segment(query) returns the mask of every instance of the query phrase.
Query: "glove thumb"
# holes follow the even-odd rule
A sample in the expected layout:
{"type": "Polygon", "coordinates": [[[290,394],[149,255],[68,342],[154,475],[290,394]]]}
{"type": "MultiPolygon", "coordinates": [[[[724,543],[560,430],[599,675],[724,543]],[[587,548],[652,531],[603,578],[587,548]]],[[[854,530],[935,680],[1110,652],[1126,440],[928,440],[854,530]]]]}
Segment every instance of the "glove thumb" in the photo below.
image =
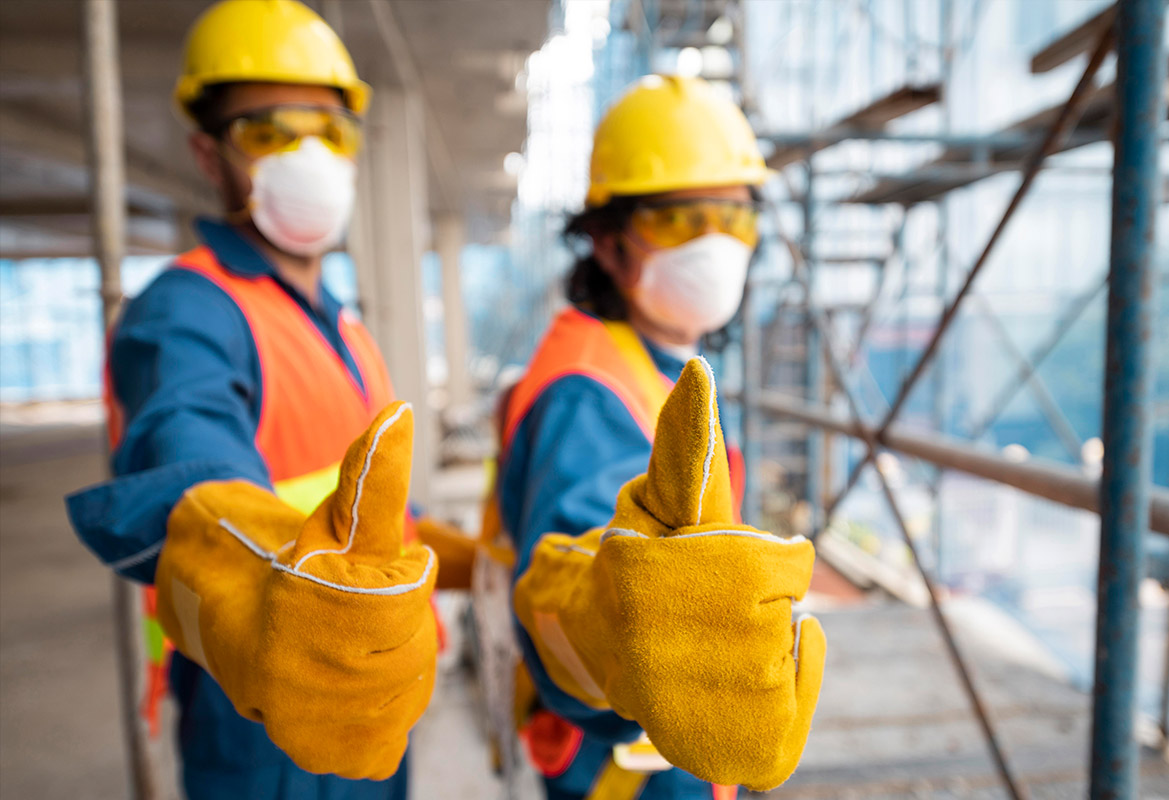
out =
{"type": "Polygon", "coordinates": [[[795,658],[794,713],[780,742],[775,762],[767,769],[743,784],[754,791],[768,791],[785,782],[794,772],[799,764],[808,738],[822,683],[826,652],[826,639],[819,621],[810,615],[804,615],[797,620],[793,627],[794,631],[793,654],[795,658]]]}
{"type": "Polygon", "coordinates": [[[715,383],[710,366],[701,356],[688,361],[662,408],[657,423],[654,443],[647,473],[631,482],[622,490],[611,527],[637,530],[649,536],[665,536],[681,528],[706,524],[734,524],[734,506],[725,441],[719,420],[715,383]]]}
{"type": "Polygon", "coordinates": [[[350,445],[341,464],[338,485],[333,494],[320,505],[309,520],[296,549],[302,553],[297,562],[297,569],[311,556],[328,552],[342,555],[349,563],[379,566],[399,557],[402,551],[411,462],[413,431],[413,415],[410,403],[396,402],[384,409],[361,436],[350,445]],[[312,538],[330,538],[331,542],[306,542],[305,537],[316,533],[312,538]],[[309,546],[325,550],[307,552],[309,546]]]}
{"type": "Polygon", "coordinates": [[[797,763],[809,731],[821,689],[826,657],[826,637],[818,619],[810,615],[804,615],[797,620],[795,627],[796,632],[793,650],[796,657],[796,682],[795,686],[796,720],[789,737],[798,737],[798,750],[794,753],[797,763]]]}

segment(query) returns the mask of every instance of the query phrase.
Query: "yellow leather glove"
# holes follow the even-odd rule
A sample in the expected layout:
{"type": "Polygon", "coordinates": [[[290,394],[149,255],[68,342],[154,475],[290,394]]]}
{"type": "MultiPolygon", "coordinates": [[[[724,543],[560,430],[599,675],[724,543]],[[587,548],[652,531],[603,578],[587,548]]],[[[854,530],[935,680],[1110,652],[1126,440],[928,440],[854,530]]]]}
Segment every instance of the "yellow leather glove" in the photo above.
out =
{"type": "Polygon", "coordinates": [[[648,472],[622,487],[611,526],[576,537],[549,533],[537,543],[529,568],[516,584],[515,612],[531,638],[550,677],[562,689],[590,706],[609,709],[640,724],[664,759],[711,783],[767,790],[785,781],[798,766],[820,691],[826,648],[822,627],[810,616],[793,623],[791,602],[802,598],[810,582],[815,550],[802,536],[788,541],[734,522],[732,495],[712,376],[704,359],[690,360],[660,414],[648,472]]]}
{"type": "Polygon", "coordinates": [[[415,527],[419,540],[434,551],[438,559],[438,575],[436,588],[446,590],[470,590],[472,570],[477,551],[476,540],[469,537],[456,527],[432,517],[420,517],[415,522],[415,527]]]}
{"type": "Polygon", "coordinates": [[[389,406],[349,449],[342,463],[338,489],[307,518],[263,489],[243,481],[201,483],[189,490],[172,511],[156,574],[159,620],[178,650],[207,669],[244,717],[264,724],[269,737],[304,770],[353,778],[385,779],[396,772],[407,745],[407,734],[427,705],[435,682],[436,625],[429,601],[437,571],[434,553],[420,544],[402,548],[414,420],[408,403],[389,406]]]}

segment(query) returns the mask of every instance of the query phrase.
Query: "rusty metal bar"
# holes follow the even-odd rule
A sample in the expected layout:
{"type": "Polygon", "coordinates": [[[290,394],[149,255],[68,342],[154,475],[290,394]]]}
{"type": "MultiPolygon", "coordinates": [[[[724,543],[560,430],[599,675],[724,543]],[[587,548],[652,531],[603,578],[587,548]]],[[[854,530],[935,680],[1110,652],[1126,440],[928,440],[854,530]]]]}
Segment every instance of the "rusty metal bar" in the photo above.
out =
{"type": "MultiPolygon", "coordinates": [[[[988,261],[995,245],[1029,190],[1048,154],[1058,149],[1077,119],[1083,103],[1088,95],[1094,77],[1112,46],[1115,35],[1110,27],[1102,35],[1079,81],[1039,146],[1030,158],[1020,184],[985,247],[968,273],[964,283],[941,316],[932,337],[899,391],[877,432],[878,441],[883,440],[884,430],[898,414],[938,348],[941,340],[952,322],[980,271],[988,261]]],[[[824,528],[828,525],[840,503],[856,484],[862,471],[873,455],[870,451],[852,470],[844,487],[826,507],[824,528]]]]}
{"type": "MultiPolygon", "coordinates": [[[[942,610],[937,590],[933,580],[925,569],[916,545],[906,523],[898,502],[884,474],[878,467],[875,471],[883,494],[903,540],[912,555],[914,564],[928,592],[931,614],[941,634],[948,655],[975,714],[1000,777],[1009,795],[1016,800],[1028,797],[1026,789],[1015,777],[1007,761],[989,712],[973,679],[942,610]]],[[[826,361],[847,400],[854,420],[859,422],[862,412],[854,394],[846,384],[844,371],[833,351],[830,334],[823,318],[817,310],[810,309],[813,325],[820,330],[820,338],[826,361]]],[[[874,459],[879,446],[874,431],[858,424],[857,429],[861,434],[870,454],[874,459]]]]}
{"type": "MultiPolygon", "coordinates": [[[[114,323],[121,299],[120,267],[125,248],[126,228],[125,173],[121,86],[118,50],[117,9],[116,0],[86,0],[81,7],[83,39],[83,80],[88,118],[87,133],[92,205],[91,216],[94,249],[100,272],[100,291],[105,328],[114,323]]],[[[131,796],[137,800],[154,800],[159,797],[159,786],[149,747],[148,734],[136,707],[142,684],[141,667],[144,662],[136,594],[129,583],[116,575],[112,576],[112,597],[116,653],[119,678],[119,699],[129,770],[131,796]]]]}
{"type": "MultiPolygon", "coordinates": [[[[933,580],[926,571],[896,498],[883,473],[877,468],[876,473],[884,496],[904,542],[912,554],[914,563],[929,595],[931,614],[943,639],[948,655],[975,714],[1000,777],[1010,797],[1016,800],[1027,797],[1026,788],[1019,783],[1013,774],[997,736],[993,722],[969,671],[940,605],[940,601],[933,580]]],[[[871,458],[875,459],[878,443],[873,431],[861,424],[863,413],[855,394],[848,385],[846,373],[835,353],[832,334],[827,320],[820,310],[810,303],[807,312],[833,378],[846,398],[849,405],[856,431],[861,433],[871,458]]],[[[781,222],[776,214],[777,233],[789,249],[793,259],[793,275],[803,286],[806,298],[811,299],[811,273],[804,254],[782,231],[781,222]]]]}
{"type": "Polygon", "coordinates": [[[88,116],[87,142],[90,167],[91,219],[95,253],[101,276],[101,296],[104,322],[107,327],[114,322],[121,298],[120,265],[124,253],[126,233],[125,162],[123,149],[122,104],[118,56],[117,7],[115,0],[85,0],[82,10],[85,61],[83,76],[88,116]]]}
{"type": "MultiPolygon", "coordinates": [[[[947,469],[951,469],[1018,489],[1031,495],[1095,513],[1099,512],[1099,483],[1074,468],[1037,459],[1025,462],[1008,461],[996,452],[972,443],[930,432],[919,432],[893,424],[879,443],[882,447],[947,469]]],[[[834,414],[826,406],[815,406],[775,391],[758,392],[758,406],[760,410],[863,440],[877,431],[872,427],[834,414]]],[[[1169,535],[1169,489],[1153,486],[1149,503],[1149,530],[1169,535]]]]}
{"type": "Polygon", "coordinates": [[[1149,520],[1148,500],[1151,493],[1153,364],[1159,337],[1153,332],[1156,313],[1155,216],[1159,184],[1157,126],[1165,114],[1164,86],[1166,70],[1163,36],[1166,11],[1165,0],[1119,0],[1115,28],[1117,42],[1116,129],[1112,190],[1111,240],[1103,426],[1104,460],[1100,489],[1101,525],[1098,585],[1090,793],[1092,800],[1114,800],[1137,797],[1138,749],[1135,737],[1135,722],[1140,611],[1139,586],[1144,576],[1144,539],[1149,520]]]}

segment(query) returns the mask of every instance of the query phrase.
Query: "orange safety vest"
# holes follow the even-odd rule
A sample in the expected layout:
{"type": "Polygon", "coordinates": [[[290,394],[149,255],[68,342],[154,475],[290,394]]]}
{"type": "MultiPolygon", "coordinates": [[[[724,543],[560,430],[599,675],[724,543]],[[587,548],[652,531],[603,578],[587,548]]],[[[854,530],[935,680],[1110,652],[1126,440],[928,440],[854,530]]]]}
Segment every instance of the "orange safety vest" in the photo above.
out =
{"type": "MultiPolygon", "coordinates": [[[[293,298],[271,276],[247,277],[234,274],[219,263],[211,250],[202,245],[179,256],[171,268],[187,270],[205,276],[231,297],[246,318],[258,354],[262,381],[261,410],[254,442],[267,467],[276,495],[307,515],[336,488],[340,464],[347,448],[395,397],[381,354],[367,330],[347,310],[340,313],[340,334],[356,363],[365,389],[357,384],[345,363],[293,298]]],[[[142,712],[157,731],[157,704],[164,693],[169,643],[165,643],[154,613],[153,587],[146,587],[144,601],[149,662],[147,691],[142,712]]],[[[125,415],[114,394],[107,359],[105,397],[111,449],[116,448],[124,433],[125,415]]],[[[408,513],[405,540],[412,541],[416,535],[408,513]]]]}
{"type": "MultiPolygon", "coordinates": [[[[345,310],[340,314],[339,330],[357,365],[365,389],[360,388],[344,362],[293,298],[270,276],[248,277],[236,275],[218,263],[210,248],[198,247],[179,256],[172,267],[202,274],[229,295],[245,316],[258,354],[262,379],[262,406],[254,442],[266,465],[278,497],[308,514],[335,488],[341,460],[350,443],[359,436],[380,410],[393,401],[393,390],[379,350],[366,329],[345,310]]],[[[112,446],[121,440],[124,415],[111,391],[106,390],[112,446]]]]}
{"type": "MultiPolygon", "coordinates": [[[[509,393],[502,421],[501,454],[505,457],[520,424],[546,388],[558,379],[570,375],[582,375],[597,381],[615,393],[629,411],[648,441],[653,442],[658,414],[674,383],[659,372],[638,336],[627,323],[597,319],[571,306],[558,314],[539,346],[525,374],[509,393]]],[[[744,483],[744,467],[740,449],[727,445],[737,516],[742,499],[744,483]]]]}
{"type": "MultiPolygon", "coordinates": [[[[519,426],[544,391],[558,379],[571,375],[585,375],[613,391],[628,409],[647,440],[653,442],[657,418],[674,383],[660,372],[635,331],[625,322],[598,319],[570,306],[557,315],[534,355],[523,378],[510,390],[502,416],[501,461],[505,458],[519,426]]],[[[552,712],[541,709],[530,716],[519,732],[534,765],[548,778],[561,774],[572,763],[583,741],[583,731],[552,712]]],[[[627,774],[609,761],[589,797],[634,796],[642,784],[628,781],[627,774]]],[[[737,517],[743,482],[742,456],[737,449],[728,448],[737,517]]],[[[736,793],[734,787],[713,786],[715,800],[732,799],[736,793]]],[[[489,507],[486,517],[501,527],[498,509],[489,507]]]]}
{"type": "Polygon", "coordinates": [[[582,375],[597,381],[615,393],[630,412],[647,439],[652,442],[658,413],[674,383],[658,371],[645,347],[627,323],[600,320],[570,306],[557,315],[537,350],[524,376],[511,392],[503,421],[502,446],[505,455],[519,425],[546,388],[558,379],[571,375],[582,375]]]}

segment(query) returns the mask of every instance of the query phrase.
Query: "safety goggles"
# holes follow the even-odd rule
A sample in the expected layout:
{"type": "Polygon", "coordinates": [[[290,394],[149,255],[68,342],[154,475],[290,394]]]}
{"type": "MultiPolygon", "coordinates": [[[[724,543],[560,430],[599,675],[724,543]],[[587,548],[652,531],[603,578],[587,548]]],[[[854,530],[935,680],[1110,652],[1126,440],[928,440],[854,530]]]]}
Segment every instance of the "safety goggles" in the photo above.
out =
{"type": "Polygon", "coordinates": [[[249,112],[226,121],[216,130],[210,133],[224,140],[244,156],[255,159],[291,148],[300,138],[317,137],[337,154],[349,158],[354,158],[360,149],[362,140],[361,124],[358,118],[345,109],[314,106],[283,105],[249,112]]]}
{"type": "Polygon", "coordinates": [[[707,233],[721,233],[729,235],[754,248],[758,241],[758,209],[755,203],[726,200],[695,200],[655,203],[651,202],[637,205],[630,216],[630,228],[635,237],[648,246],[667,248],[681,245],[707,233]]]}

